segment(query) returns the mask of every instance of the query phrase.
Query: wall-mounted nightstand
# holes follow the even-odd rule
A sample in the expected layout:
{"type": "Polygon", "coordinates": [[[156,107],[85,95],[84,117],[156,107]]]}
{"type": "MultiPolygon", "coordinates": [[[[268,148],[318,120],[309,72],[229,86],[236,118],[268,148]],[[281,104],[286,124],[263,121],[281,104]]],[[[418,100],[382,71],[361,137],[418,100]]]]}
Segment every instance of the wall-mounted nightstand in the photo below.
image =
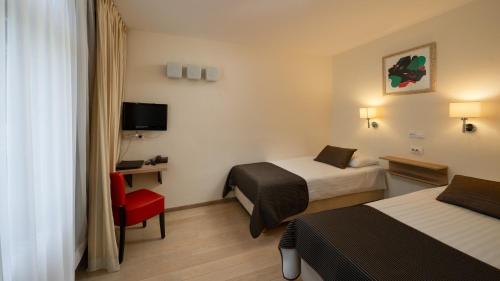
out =
{"type": "Polygon", "coordinates": [[[448,184],[448,166],[446,165],[420,161],[400,157],[392,156],[379,157],[389,162],[389,167],[387,171],[392,175],[435,186],[443,186],[448,184]]]}

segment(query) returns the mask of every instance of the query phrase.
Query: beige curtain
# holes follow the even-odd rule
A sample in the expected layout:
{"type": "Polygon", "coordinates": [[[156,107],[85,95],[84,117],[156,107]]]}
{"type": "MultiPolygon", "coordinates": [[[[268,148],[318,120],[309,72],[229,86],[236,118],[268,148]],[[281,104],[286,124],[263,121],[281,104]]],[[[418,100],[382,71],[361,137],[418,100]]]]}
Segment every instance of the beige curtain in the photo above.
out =
{"type": "Polygon", "coordinates": [[[109,271],[119,271],[118,253],[114,229],[110,192],[109,173],[115,170],[116,161],[118,160],[120,144],[120,122],[121,106],[123,99],[123,93],[124,73],[126,57],[126,27],[114,5],[112,0],[96,0],[96,64],[94,86],[91,102],[91,129],[89,175],[89,197],[88,256],[88,269],[92,271],[100,269],[105,269],[109,271]]]}

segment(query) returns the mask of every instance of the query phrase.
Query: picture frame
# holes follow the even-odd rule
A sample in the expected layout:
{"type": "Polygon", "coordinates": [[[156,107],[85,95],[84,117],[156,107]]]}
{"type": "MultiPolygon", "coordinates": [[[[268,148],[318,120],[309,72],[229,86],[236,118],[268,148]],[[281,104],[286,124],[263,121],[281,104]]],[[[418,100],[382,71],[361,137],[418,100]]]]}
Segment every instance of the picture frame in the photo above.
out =
{"type": "Polygon", "coordinates": [[[436,84],[436,42],[433,42],[385,56],[382,59],[383,91],[384,95],[404,95],[422,93],[434,92],[436,84]]]}

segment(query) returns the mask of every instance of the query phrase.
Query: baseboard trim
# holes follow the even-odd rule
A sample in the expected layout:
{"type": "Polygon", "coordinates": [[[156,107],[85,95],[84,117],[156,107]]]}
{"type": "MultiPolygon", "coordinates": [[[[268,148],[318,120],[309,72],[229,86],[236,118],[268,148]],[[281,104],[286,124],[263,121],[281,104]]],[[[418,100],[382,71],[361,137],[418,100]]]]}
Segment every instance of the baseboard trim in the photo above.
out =
{"type": "Polygon", "coordinates": [[[188,205],[181,206],[177,207],[167,208],[166,207],[165,212],[172,212],[189,209],[195,208],[212,205],[220,204],[224,204],[233,202],[237,201],[235,197],[230,197],[232,198],[227,198],[211,201],[199,203],[188,205]]]}

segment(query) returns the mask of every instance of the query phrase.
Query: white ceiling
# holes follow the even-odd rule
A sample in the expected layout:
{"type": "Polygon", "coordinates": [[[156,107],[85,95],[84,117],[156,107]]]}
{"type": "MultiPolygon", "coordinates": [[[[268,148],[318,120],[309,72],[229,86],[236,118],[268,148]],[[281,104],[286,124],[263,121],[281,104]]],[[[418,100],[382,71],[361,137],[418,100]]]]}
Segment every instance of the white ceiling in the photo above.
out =
{"type": "Polygon", "coordinates": [[[282,48],[322,55],[330,55],[341,52],[381,37],[395,31],[440,14],[465,4],[472,0],[114,0],[129,28],[150,31],[215,40],[277,48],[282,48]]]}

